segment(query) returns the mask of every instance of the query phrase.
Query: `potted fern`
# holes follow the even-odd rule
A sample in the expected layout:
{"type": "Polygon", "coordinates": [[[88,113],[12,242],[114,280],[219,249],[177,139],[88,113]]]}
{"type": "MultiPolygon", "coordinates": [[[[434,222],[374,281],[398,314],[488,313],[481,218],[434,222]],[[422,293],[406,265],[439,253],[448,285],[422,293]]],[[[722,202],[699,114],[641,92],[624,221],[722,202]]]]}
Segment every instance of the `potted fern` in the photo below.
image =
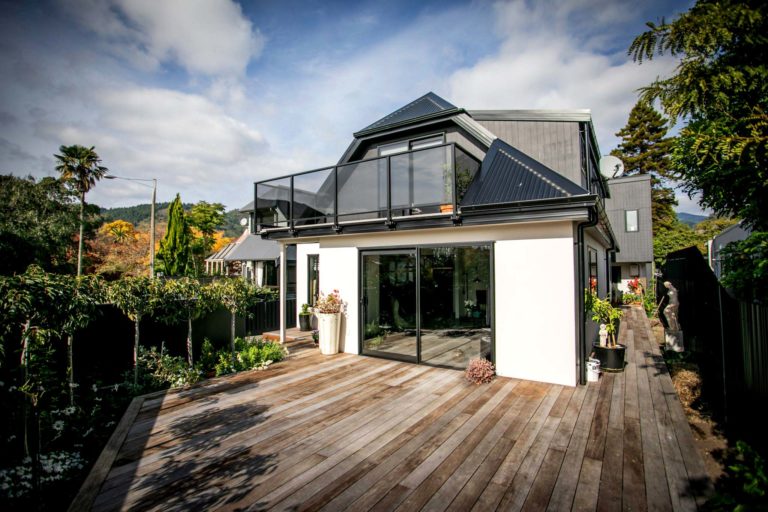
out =
{"type": "Polygon", "coordinates": [[[600,343],[593,345],[593,356],[599,360],[601,370],[614,371],[620,372],[624,370],[624,363],[626,347],[617,343],[617,334],[620,320],[624,313],[618,308],[614,307],[608,299],[600,299],[595,292],[590,290],[585,292],[585,309],[593,314],[592,320],[601,324],[601,330],[600,343]]]}
{"type": "Polygon", "coordinates": [[[318,319],[319,345],[321,353],[325,355],[331,355],[339,352],[339,339],[341,323],[341,314],[344,308],[344,304],[337,289],[326,295],[321,293],[316,303],[314,310],[318,319]]]}

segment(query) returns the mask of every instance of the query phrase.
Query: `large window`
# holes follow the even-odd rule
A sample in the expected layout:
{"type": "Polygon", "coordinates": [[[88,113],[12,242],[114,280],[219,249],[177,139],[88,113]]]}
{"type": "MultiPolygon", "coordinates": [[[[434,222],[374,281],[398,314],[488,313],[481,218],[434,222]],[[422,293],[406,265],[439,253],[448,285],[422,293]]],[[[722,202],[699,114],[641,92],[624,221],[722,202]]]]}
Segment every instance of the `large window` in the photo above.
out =
{"type": "Polygon", "coordinates": [[[467,246],[446,246],[362,252],[361,273],[363,296],[361,321],[363,354],[413,361],[432,365],[464,369],[471,358],[491,358],[491,245],[472,245],[467,246]]]}
{"type": "Polygon", "coordinates": [[[639,231],[639,224],[638,220],[639,218],[638,214],[638,210],[625,210],[625,224],[627,232],[635,232],[639,231]]]}

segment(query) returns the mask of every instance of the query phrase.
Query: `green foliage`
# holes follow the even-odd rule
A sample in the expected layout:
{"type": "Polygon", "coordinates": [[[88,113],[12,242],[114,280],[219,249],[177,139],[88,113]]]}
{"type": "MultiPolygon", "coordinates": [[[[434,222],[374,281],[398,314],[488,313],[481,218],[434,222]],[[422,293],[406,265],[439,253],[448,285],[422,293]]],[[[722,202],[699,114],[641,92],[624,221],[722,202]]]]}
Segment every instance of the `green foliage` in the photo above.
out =
{"type": "Polygon", "coordinates": [[[217,376],[223,375],[235,372],[256,369],[263,369],[275,362],[281,361],[286,355],[285,349],[278,343],[272,342],[266,342],[259,339],[245,339],[237,337],[235,341],[235,356],[233,360],[228,352],[222,351],[217,354],[218,360],[215,366],[215,371],[217,376]]]}
{"type": "Polygon", "coordinates": [[[706,504],[705,509],[718,512],[732,511],[736,512],[759,511],[768,511],[768,472],[763,458],[745,442],[737,441],[735,449],[729,450],[727,458],[725,475],[719,479],[716,485],[716,493],[706,504]]]}
{"type": "Polygon", "coordinates": [[[251,314],[253,306],[257,303],[263,301],[276,299],[279,296],[277,292],[268,288],[258,287],[243,279],[239,278],[231,278],[229,279],[220,279],[213,282],[213,291],[214,295],[225,308],[235,315],[247,316],[251,314]]]}
{"type": "Polygon", "coordinates": [[[116,281],[109,283],[106,294],[108,301],[116,306],[130,319],[136,322],[140,320],[143,316],[153,313],[158,306],[161,295],[161,286],[160,281],[151,279],[144,276],[128,276],[116,281]]]}
{"type": "MultiPolygon", "coordinates": [[[[136,226],[143,222],[149,222],[151,214],[151,204],[146,203],[128,207],[101,208],[100,213],[105,222],[109,222],[119,220],[127,221],[136,226]]],[[[169,202],[160,202],[155,204],[156,221],[167,221],[168,217],[168,209],[171,203],[169,202]]],[[[191,204],[183,204],[185,211],[191,209],[191,204]]]]}
{"type": "Polygon", "coordinates": [[[67,255],[73,247],[73,236],[77,232],[79,224],[78,210],[75,205],[76,195],[59,180],[52,178],[43,178],[39,182],[30,176],[25,178],[8,175],[0,175],[0,252],[3,256],[0,260],[0,274],[6,275],[23,272],[29,265],[34,264],[47,270],[68,271],[73,270],[67,255]]]}
{"type": "Polygon", "coordinates": [[[768,232],[753,232],[747,239],[728,244],[721,253],[723,269],[723,284],[730,289],[740,298],[746,300],[756,300],[765,301],[768,297],[768,232]]]}
{"type": "Polygon", "coordinates": [[[608,299],[600,299],[597,294],[591,291],[585,290],[585,310],[593,313],[592,320],[598,323],[605,324],[610,338],[610,346],[616,346],[616,334],[618,331],[619,321],[623,316],[623,312],[618,308],[613,307],[608,299]]]}
{"type": "Polygon", "coordinates": [[[186,275],[190,269],[188,268],[190,261],[191,251],[190,247],[191,241],[189,227],[186,220],[179,194],[177,194],[175,199],[171,204],[169,211],[169,218],[168,225],[165,237],[160,241],[160,248],[157,254],[157,258],[161,264],[163,272],[169,276],[179,276],[186,275]]]}
{"type": "Polygon", "coordinates": [[[88,191],[95,186],[96,182],[106,175],[108,171],[106,167],[99,165],[101,161],[93,146],[89,148],[77,145],[59,147],[60,154],[54,156],[58,162],[56,169],[61,175],[62,179],[78,193],[80,200],[80,214],[79,218],[80,228],[78,243],[77,275],[82,275],[82,259],[84,239],[85,217],[85,196],[88,191]]]}
{"type": "Polygon", "coordinates": [[[147,349],[143,347],[139,347],[138,362],[141,387],[141,392],[145,392],[173,387],[179,387],[188,386],[199,381],[202,376],[202,370],[200,365],[190,367],[183,357],[169,355],[163,345],[159,351],[154,347],[147,349]]]}
{"type": "Polygon", "coordinates": [[[218,360],[218,356],[216,351],[211,342],[208,338],[205,338],[201,346],[200,353],[198,360],[201,367],[208,371],[212,370],[215,366],[218,360]]]}
{"type": "Polygon", "coordinates": [[[302,304],[300,313],[299,314],[301,315],[308,316],[312,314],[310,310],[310,308],[309,304],[305,304],[307,303],[303,304],[302,304]]]}
{"type": "Polygon", "coordinates": [[[106,167],[100,165],[101,160],[92,145],[90,148],[78,145],[65,146],[61,145],[59,149],[60,154],[53,155],[58,163],[56,167],[57,172],[61,173],[61,178],[82,196],[93,188],[96,182],[105,176],[108,171],[106,167]]]}
{"type": "MultiPolygon", "coordinates": [[[[768,59],[768,4],[763,0],[699,0],[690,10],[669,23],[648,24],[649,30],[638,36],[630,47],[629,52],[637,62],[668,54],[680,60],[672,76],[657,79],[642,91],[642,98],[647,101],[658,100],[665,113],[672,118],[688,121],[675,143],[672,159],[673,170],[689,194],[701,192],[701,205],[711,208],[721,217],[738,217],[757,231],[768,231],[768,59]]],[[[734,283],[748,274],[742,273],[730,277],[737,288],[747,288],[749,283],[734,283]]]]}
{"type": "Polygon", "coordinates": [[[670,253],[681,249],[697,245],[700,241],[693,229],[676,220],[665,228],[655,231],[653,241],[654,259],[657,266],[663,265],[666,260],[666,256],[670,253]]]}

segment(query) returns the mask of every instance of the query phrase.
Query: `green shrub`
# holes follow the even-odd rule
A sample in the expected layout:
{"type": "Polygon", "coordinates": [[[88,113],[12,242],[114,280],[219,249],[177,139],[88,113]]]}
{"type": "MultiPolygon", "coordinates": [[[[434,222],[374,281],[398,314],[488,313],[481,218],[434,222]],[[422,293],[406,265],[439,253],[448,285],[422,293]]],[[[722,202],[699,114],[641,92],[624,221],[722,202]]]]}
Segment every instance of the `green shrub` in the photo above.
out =
{"type": "Polygon", "coordinates": [[[163,345],[159,351],[154,347],[149,348],[139,347],[139,354],[138,358],[139,372],[142,376],[141,382],[146,387],[161,389],[168,387],[180,387],[190,385],[200,380],[202,372],[199,365],[190,368],[185,358],[168,354],[163,345]]]}
{"type": "Polygon", "coordinates": [[[273,342],[265,342],[258,338],[254,339],[245,339],[237,337],[235,341],[235,357],[231,358],[231,353],[227,350],[222,350],[217,353],[217,362],[214,367],[217,376],[240,371],[264,368],[270,364],[282,360],[285,356],[285,350],[279,343],[273,342]]]}

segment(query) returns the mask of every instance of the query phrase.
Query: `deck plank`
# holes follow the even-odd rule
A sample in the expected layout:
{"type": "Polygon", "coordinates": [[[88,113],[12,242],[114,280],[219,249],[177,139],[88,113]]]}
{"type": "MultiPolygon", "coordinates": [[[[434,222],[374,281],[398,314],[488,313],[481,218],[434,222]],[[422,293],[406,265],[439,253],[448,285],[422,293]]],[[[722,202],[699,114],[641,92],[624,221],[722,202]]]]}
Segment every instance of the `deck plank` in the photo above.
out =
{"type": "Polygon", "coordinates": [[[499,377],[490,385],[472,386],[457,371],[344,354],[325,358],[310,344],[293,343],[291,357],[267,370],[214,379],[192,388],[142,396],[122,422],[123,438],[112,441],[110,458],[88,483],[92,504],[76,507],[98,511],[127,510],[365,510],[438,511],[495,510],[696,510],[711,488],[672,383],[641,308],[630,307],[623,322],[619,341],[628,347],[624,373],[603,375],[598,383],[569,387],[499,377]]]}

